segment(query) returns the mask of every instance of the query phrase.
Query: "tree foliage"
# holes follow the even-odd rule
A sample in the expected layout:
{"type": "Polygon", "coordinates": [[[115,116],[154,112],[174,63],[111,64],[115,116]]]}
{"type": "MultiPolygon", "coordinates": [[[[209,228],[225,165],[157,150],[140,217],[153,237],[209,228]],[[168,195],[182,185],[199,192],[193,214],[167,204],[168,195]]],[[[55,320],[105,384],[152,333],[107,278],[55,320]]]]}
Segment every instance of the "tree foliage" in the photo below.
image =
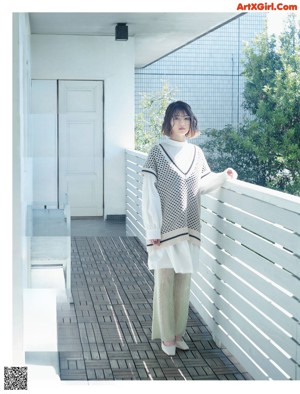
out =
{"type": "Polygon", "coordinates": [[[253,43],[245,48],[244,75],[246,80],[244,92],[244,106],[250,116],[236,129],[229,125],[221,130],[207,130],[208,141],[203,147],[208,151],[212,168],[217,171],[224,169],[224,165],[231,165],[238,171],[240,179],[294,194],[300,194],[300,51],[300,32],[295,15],[290,15],[286,23],[285,29],[277,39],[274,35],[269,36],[266,29],[257,37],[253,43]]]}
{"type": "Polygon", "coordinates": [[[137,113],[135,120],[135,149],[143,152],[148,153],[150,149],[161,137],[161,128],[166,108],[174,98],[175,90],[169,87],[168,83],[162,81],[162,86],[161,90],[151,93],[143,93],[141,99],[140,108],[141,106],[141,112],[137,113]]]}

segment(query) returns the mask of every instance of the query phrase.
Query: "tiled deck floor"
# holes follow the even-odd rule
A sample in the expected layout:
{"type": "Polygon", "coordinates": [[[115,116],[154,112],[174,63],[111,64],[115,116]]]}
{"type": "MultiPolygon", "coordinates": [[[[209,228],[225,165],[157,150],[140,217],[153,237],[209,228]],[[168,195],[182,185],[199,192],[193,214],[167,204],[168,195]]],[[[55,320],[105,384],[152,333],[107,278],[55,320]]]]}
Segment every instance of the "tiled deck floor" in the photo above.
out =
{"type": "Polygon", "coordinates": [[[190,350],[186,352],[178,350],[175,357],[169,357],[162,352],[159,341],[151,341],[153,277],[146,264],[147,258],[146,253],[137,239],[133,237],[92,237],[72,236],[72,291],[74,304],[60,304],[58,312],[58,324],[60,375],[62,380],[180,380],[247,380],[252,378],[233,359],[226,349],[219,349],[213,341],[208,329],[194,309],[190,308],[186,338],[190,350]]]}

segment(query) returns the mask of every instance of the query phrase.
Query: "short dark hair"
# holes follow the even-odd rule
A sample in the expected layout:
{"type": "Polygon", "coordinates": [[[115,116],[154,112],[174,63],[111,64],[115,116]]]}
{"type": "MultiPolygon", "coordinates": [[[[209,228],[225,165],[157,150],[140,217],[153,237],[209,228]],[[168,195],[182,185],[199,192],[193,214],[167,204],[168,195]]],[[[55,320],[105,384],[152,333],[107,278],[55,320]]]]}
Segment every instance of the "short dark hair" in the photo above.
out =
{"type": "Polygon", "coordinates": [[[188,137],[186,138],[191,138],[198,134],[199,132],[197,126],[197,119],[193,112],[192,111],[191,106],[186,103],[182,101],[178,101],[170,103],[166,110],[162,126],[162,133],[165,135],[170,136],[171,134],[172,126],[171,121],[175,113],[181,111],[186,113],[190,118],[190,127],[189,131],[186,136],[188,137]]]}

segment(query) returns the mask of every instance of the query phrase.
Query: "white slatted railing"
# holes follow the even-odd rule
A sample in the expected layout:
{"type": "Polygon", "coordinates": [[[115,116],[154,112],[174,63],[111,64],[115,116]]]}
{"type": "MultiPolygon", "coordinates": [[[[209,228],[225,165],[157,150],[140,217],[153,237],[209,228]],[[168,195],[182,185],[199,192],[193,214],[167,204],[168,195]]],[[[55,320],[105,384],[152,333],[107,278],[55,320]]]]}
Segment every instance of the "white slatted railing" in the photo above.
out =
{"type": "MultiPolygon", "coordinates": [[[[194,274],[191,292],[191,301],[209,327],[215,339],[226,347],[255,379],[300,379],[300,198],[239,181],[231,181],[218,191],[206,196],[202,196],[202,249],[198,272],[194,274]]],[[[141,194],[142,178],[140,171],[147,155],[137,152],[126,151],[127,169],[127,227],[129,235],[136,235],[145,243],[141,214],[141,194]]]]}
{"type": "Polygon", "coordinates": [[[145,236],[145,231],[143,226],[142,213],[142,184],[143,180],[142,177],[141,170],[146,159],[147,155],[143,153],[137,151],[133,151],[125,150],[126,160],[126,231],[127,235],[137,236],[145,246],[146,241],[145,236]]]}

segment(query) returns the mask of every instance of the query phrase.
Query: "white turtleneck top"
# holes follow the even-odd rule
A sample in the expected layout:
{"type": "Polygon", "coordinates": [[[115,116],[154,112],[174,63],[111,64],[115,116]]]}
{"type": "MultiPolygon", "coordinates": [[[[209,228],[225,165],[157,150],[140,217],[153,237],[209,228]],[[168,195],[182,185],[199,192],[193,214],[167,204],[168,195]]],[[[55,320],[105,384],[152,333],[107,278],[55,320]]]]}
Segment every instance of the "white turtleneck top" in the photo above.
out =
{"type": "Polygon", "coordinates": [[[148,256],[148,269],[172,268],[178,273],[189,273],[196,272],[199,260],[200,244],[200,195],[211,192],[219,187],[229,178],[226,172],[218,173],[211,172],[202,150],[197,146],[186,141],[182,142],[167,139],[151,149],[142,171],[144,176],[143,187],[142,210],[144,225],[146,232],[148,256]],[[152,245],[150,239],[161,239],[160,246],[152,245]]]}

